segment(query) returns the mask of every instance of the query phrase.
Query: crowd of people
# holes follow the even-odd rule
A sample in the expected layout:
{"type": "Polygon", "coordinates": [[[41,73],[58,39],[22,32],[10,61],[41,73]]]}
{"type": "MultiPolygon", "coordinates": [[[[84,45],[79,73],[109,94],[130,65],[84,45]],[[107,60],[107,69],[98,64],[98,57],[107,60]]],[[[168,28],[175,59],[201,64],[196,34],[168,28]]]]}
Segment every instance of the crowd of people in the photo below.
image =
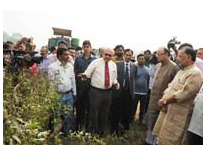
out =
{"type": "MultiPolygon", "coordinates": [[[[64,117],[62,132],[66,135],[70,132],[83,130],[89,132],[98,134],[101,136],[105,136],[105,129],[109,128],[111,134],[121,135],[130,130],[130,126],[134,119],[138,109],[140,125],[145,125],[147,129],[146,144],[153,145],[158,144],[162,144],[166,145],[171,144],[203,144],[203,48],[195,50],[191,44],[187,43],[181,44],[178,48],[176,57],[172,58],[170,50],[165,46],[160,47],[154,52],[147,50],[137,55],[137,61],[134,59],[133,50],[129,49],[124,49],[124,45],[118,45],[114,48],[103,47],[99,49],[99,56],[94,55],[90,40],[85,40],[82,44],[82,51],[78,51],[73,47],[67,47],[67,43],[62,40],[58,42],[58,47],[52,47],[49,49],[45,46],[41,47],[40,51],[41,61],[30,64],[26,67],[30,70],[32,76],[40,75],[44,75],[48,81],[54,84],[56,90],[59,95],[61,104],[69,104],[69,113],[64,117]],[[74,119],[74,113],[76,113],[76,117],[74,119]],[[50,49],[51,54],[47,53],[50,49]],[[140,103],[140,107],[136,107],[140,103]]],[[[15,45],[10,42],[4,43],[4,49],[13,50],[14,48],[23,51],[34,51],[36,46],[33,43],[33,38],[23,38],[15,45]]],[[[12,62],[5,51],[4,58],[4,67],[12,62]]]]}

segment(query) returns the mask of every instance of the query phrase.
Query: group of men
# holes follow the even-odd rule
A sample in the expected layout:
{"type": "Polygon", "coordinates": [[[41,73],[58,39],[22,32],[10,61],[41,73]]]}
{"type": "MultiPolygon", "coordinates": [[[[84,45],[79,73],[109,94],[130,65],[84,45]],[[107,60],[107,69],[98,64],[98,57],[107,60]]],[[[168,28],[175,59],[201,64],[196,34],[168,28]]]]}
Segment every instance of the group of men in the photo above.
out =
{"type": "MultiPolygon", "coordinates": [[[[145,113],[146,113],[147,134],[146,141],[147,144],[189,144],[191,136],[189,124],[193,119],[191,119],[194,108],[194,100],[197,94],[202,87],[203,79],[202,73],[195,63],[196,59],[196,53],[191,44],[184,43],[177,49],[179,50],[176,62],[170,60],[170,51],[165,47],[160,47],[156,52],[156,56],[159,62],[156,66],[151,93],[149,93],[149,72],[147,66],[144,65],[146,58],[144,54],[137,55],[137,64],[131,62],[133,54],[132,49],[124,49],[123,45],[118,45],[114,50],[110,48],[101,48],[101,57],[97,58],[91,54],[91,41],[85,40],[82,45],[83,53],[75,58],[74,63],[68,62],[69,54],[66,45],[57,49],[57,56],[58,60],[48,66],[48,77],[56,85],[56,90],[60,95],[61,103],[67,104],[71,107],[69,115],[64,119],[63,132],[67,133],[72,130],[85,130],[93,133],[97,133],[102,137],[109,119],[111,133],[121,134],[130,129],[130,124],[133,120],[137,107],[138,102],[140,99],[140,111],[139,120],[142,124],[145,113]],[[74,124],[73,120],[73,107],[76,106],[76,119],[74,124]],[[148,106],[147,98],[150,98],[148,106]]],[[[199,139],[204,136],[200,134],[199,139]]]]}

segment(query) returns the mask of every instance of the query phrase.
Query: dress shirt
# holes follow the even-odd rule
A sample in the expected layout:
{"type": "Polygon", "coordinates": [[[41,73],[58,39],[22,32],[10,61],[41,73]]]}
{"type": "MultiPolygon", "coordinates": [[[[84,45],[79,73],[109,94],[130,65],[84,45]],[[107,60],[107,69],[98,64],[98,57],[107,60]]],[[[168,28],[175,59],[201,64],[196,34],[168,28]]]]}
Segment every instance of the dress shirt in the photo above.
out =
{"type": "MultiPolygon", "coordinates": [[[[126,67],[128,67],[128,71],[129,79],[130,81],[130,62],[128,62],[124,61],[124,75],[126,72],[126,67]]],[[[125,80],[124,78],[123,86],[125,86],[125,80]]]]}
{"type": "Polygon", "coordinates": [[[61,92],[66,92],[70,90],[74,91],[73,92],[73,95],[76,95],[76,91],[75,76],[72,64],[68,63],[66,65],[62,65],[62,64],[58,59],[57,61],[51,64],[48,69],[49,77],[49,78],[55,85],[57,91],[63,93],[61,92]]]}
{"type": "Polygon", "coordinates": [[[42,62],[39,64],[38,65],[38,73],[41,74],[45,74],[47,72],[48,68],[48,67],[51,63],[51,57],[49,56],[45,57],[47,58],[43,58],[42,62]]]}
{"type": "Polygon", "coordinates": [[[149,82],[149,89],[152,90],[153,84],[154,75],[156,70],[156,65],[154,64],[150,64],[149,69],[149,77],[150,75],[149,82]]]}
{"type": "Polygon", "coordinates": [[[77,77],[78,74],[83,73],[84,73],[84,72],[90,64],[92,61],[96,59],[96,57],[91,54],[90,55],[90,56],[87,60],[84,55],[84,54],[77,56],[75,60],[74,67],[75,74],[76,76],[76,82],[78,92],[80,88],[80,90],[86,90],[90,88],[90,79],[88,79],[85,81],[80,78],[82,77],[77,77]]]}
{"type": "Polygon", "coordinates": [[[57,55],[55,54],[51,54],[49,55],[50,57],[50,64],[55,62],[56,60],[57,62],[57,55]]]}
{"type": "Polygon", "coordinates": [[[130,62],[128,62],[124,61],[124,72],[126,72],[126,66],[129,66],[128,67],[129,77],[130,79],[130,62]],[[128,64],[129,65],[127,65],[127,64],[128,64]]]}
{"type": "MultiPolygon", "coordinates": [[[[104,84],[105,76],[105,62],[103,58],[99,58],[99,59],[94,60],[88,67],[85,71],[84,74],[89,78],[91,78],[91,85],[94,87],[102,89],[106,89],[104,84]]],[[[116,64],[112,61],[109,61],[108,64],[109,68],[110,84],[109,88],[113,85],[111,84],[116,84],[118,83],[117,78],[117,68],[116,64]]]]}
{"type": "Polygon", "coordinates": [[[202,137],[203,137],[203,87],[202,85],[201,89],[198,94],[196,98],[195,99],[195,105],[193,111],[193,112],[189,126],[188,130],[193,133],[202,137]]]}
{"type": "Polygon", "coordinates": [[[196,63],[196,65],[201,71],[203,74],[203,60],[199,59],[201,58],[196,57],[195,65],[196,63]]]}

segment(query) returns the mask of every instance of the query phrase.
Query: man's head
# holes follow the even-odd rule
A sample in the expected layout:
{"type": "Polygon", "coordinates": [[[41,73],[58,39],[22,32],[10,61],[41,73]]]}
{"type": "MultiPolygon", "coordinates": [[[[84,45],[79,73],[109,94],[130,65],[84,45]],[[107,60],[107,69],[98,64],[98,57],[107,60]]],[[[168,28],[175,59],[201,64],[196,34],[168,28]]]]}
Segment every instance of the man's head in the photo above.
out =
{"type": "Polygon", "coordinates": [[[159,47],[156,53],[157,58],[159,62],[163,62],[162,63],[167,61],[168,59],[169,61],[170,54],[169,50],[165,47],[159,47]]]}
{"type": "Polygon", "coordinates": [[[57,58],[61,61],[59,62],[66,63],[67,63],[69,58],[68,54],[69,56],[68,49],[66,48],[58,48],[57,51],[57,58]]]}
{"type": "Polygon", "coordinates": [[[26,47],[25,43],[21,42],[18,44],[18,50],[22,51],[26,51],[26,47]]]}
{"type": "Polygon", "coordinates": [[[53,45],[50,49],[50,50],[52,54],[56,54],[57,52],[57,48],[54,46],[53,45]]]}
{"type": "Polygon", "coordinates": [[[99,48],[99,57],[103,57],[103,48],[99,48]]]}
{"type": "Polygon", "coordinates": [[[68,51],[71,57],[72,55],[73,59],[75,59],[76,53],[76,52],[74,47],[70,47],[69,46],[68,51]]]}
{"type": "Polygon", "coordinates": [[[144,51],[145,60],[148,61],[149,61],[149,60],[151,56],[151,51],[149,50],[145,50],[147,51],[144,51]]]}
{"type": "Polygon", "coordinates": [[[102,48],[103,54],[103,59],[107,62],[111,60],[111,58],[114,54],[114,53],[113,49],[105,47],[102,48]]]}
{"type": "Polygon", "coordinates": [[[92,50],[91,43],[89,40],[85,40],[82,45],[82,48],[85,54],[90,54],[92,50]]]}
{"type": "Polygon", "coordinates": [[[127,62],[131,61],[131,59],[133,55],[133,51],[130,49],[125,49],[124,52],[124,58],[126,62],[127,62]]]}
{"type": "Polygon", "coordinates": [[[8,49],[11,50],[14,48],[14,43],[13,43],[10,41],[5,42],[8,44],[8,49]]]}
{"type": "Polygon", "coordinates": [[[115,54],[117,57],[122,57],[124,53],[124,46],[122,45],[118,45],[114,48],[115,54]]]}
{"type": "Polygon", "coordinates": [[[42,46],[40,50],[40,55],[44,58],[46,58],[48,54],[48,50],[46,46],[42,46]]]}
{"type": "Polygon", "coordinates": [[[181,68],[187,67],[191,65],[195,62],[196,58],[196,52],[191,48],[187,46],[182,46],[184,47],[180,48],[177,58],[178,64],[181,68]]]}
{"type": "Polygon", "coordinates": [[[184,47],[188,47],[192,49],[194,49],[192,45],[193,44],[188,43],[184,43],[180,45],[178,49],[179,50],[180,50],[184,47]]]}
{"type": "Polygon", "coordinates": [[[137,55],[137,58],[138,64],[143,66],[145,61],[145,59],[144,54],[141,54],[137,55]]]}
{"type": "Polygon", "coordinates": [[[66,41],[62,40],[60,42],[59,40],[58,47],[59,48],[67,48],[67,44],[66,41]]]}
{"type": "Polygon", "coordinates": [[[203,48],[199,48],[197,51],[197,57],[203,60],[203,48]]]}

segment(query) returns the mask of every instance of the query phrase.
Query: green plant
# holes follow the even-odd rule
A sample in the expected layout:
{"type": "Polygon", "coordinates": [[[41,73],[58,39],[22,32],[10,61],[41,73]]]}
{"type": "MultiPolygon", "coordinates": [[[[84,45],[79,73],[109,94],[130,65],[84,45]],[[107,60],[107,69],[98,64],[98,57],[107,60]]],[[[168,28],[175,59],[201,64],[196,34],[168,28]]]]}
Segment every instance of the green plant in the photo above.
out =
{"type": "Polygon", "coordinates": [[[60,106],[58,94],[55,92],[53,87],[49,85],[46,80],[44,76],[30,77],[27,75],[22,75],[16,76],[16,80],[18,83],[14,86],[14,78],[11,74],[4,77],[3,92],[3,129],[4,127],[3,136],[3,144],[44,144],[47,137],[50,131],[47,124],[51,122],[54,126],[62,122],[58,113],[61,107],[60,106]],[[51,116],[52,121],[50,121],[49,121],[51,116]]]}

